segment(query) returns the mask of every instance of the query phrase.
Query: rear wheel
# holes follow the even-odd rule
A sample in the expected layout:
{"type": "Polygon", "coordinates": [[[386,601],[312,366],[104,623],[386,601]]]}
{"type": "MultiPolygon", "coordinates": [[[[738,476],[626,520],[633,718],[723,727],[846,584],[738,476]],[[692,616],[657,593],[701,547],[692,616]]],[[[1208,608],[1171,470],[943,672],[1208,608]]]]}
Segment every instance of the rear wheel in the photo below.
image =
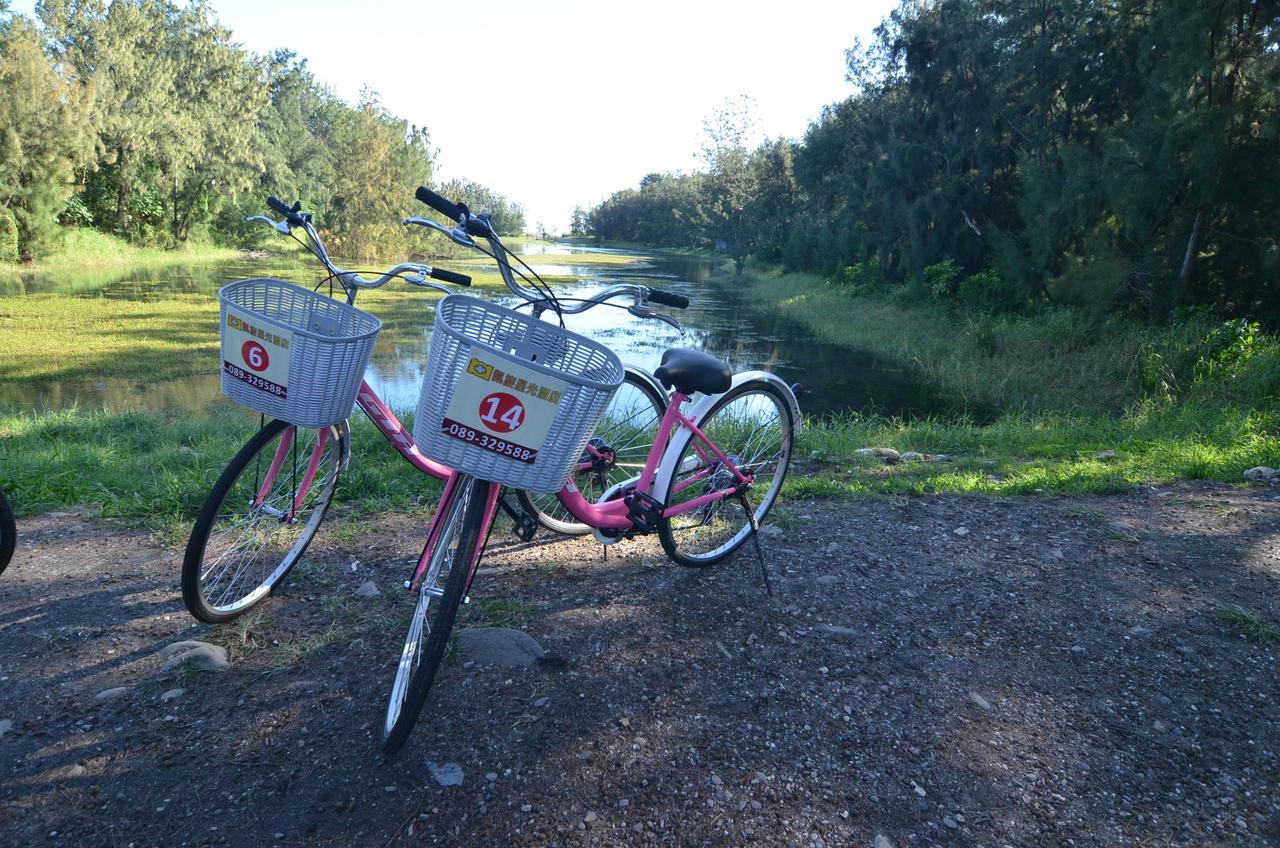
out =
{"type": "Polygon", "coordinates": [[[231,461],[211,491],[194,527],[185,552],[182,576],[182,593],[189,612],[202,622],[217,623],[228,621],[251,609],[269,595],[302,556],[319,527],[331,501],[349,450],[349,429],[346,421],[321,430],[302,429],[275,419],[257,432],[231,461]],[[308,470],[313,471],[310,485],[305,487],[308,470]]]}
{"type": "Polygon", "coordinates": [[[483,525],[490,487],[498,485],[464,477],[459,482],[451,503],[440,507],[444,520],[426,572],[419,586],[388,703],[383,732],[383,751],[393,755],[405,744],[425,703],[444,655],[457,611],[465,591],[471,563],[479,555],[487,530],[483,525]]]}
{"type": "MultiPolygon", "coordinates": [[[[738,496],[730,495],[660,521],[658,535],[666,553],[680,565],[702,567],[721,561],[743,544],[752,532],[751,516],[761,523],[779,495],[788,466],[795,423],[790,405],[780,389],[766,381],[754,380],[739,385],[723,395],[697,423],[699,428],[742,473],[754,476],[754,482],[746,491],[746,507],[738,496]]],[[[664,498],[667,509],[736,486],[737,479],[731,470],[694,436],[681,453],[664,498]]]]}
{"type": "MultiPolygon", "coordinates": [[[[639,475],[656,438],[666,406],[666,397],[647,381],[628,370],[625,379],[613,397],[584,454],[580,466],[596,459],[596,467],[577,470],[570,478],[588,503],[595,503],[603,493],[616,484],[639,475]]],[[[540,525],[554,532],[569,535],[584,535],[592,529],[577,520],[560,502],[556,493],[544,494],[519,491],[517,497],[522,509],[540,525]]]]}

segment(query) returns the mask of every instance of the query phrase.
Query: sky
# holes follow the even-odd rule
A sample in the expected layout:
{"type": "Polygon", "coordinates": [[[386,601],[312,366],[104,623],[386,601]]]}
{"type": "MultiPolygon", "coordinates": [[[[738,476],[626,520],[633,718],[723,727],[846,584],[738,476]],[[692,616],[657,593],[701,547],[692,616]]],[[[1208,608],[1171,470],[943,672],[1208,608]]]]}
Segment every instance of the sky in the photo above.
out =
{"type": "MultiPolygon", "coordinates": [[[[476,181],[523,205],[530,229],[541,222],[551,231],[566,230],[573,206],[592,207],[615,191],[637,185],[645,173],[696,169],[706,118],[729,100],[746,94],[752,101],[761,136],[799,138],[825,105],[846,98],[853,90],[844,79],[844,52],[860,36],[864,41],[897,0],[757,2],[753,0],[647,0],[643,3],[571,0],[460,2],[391,0],[211,0],[210,7],[243,47],[258,53],[284,47],[307,59],[316,78],[353,103],[364,86],[377,91],[388,110],[430,131],[440,180],[457,177],[476,181]]],[[[29,15],[35,0],[17,0],[13,10],[29,15]]]]}

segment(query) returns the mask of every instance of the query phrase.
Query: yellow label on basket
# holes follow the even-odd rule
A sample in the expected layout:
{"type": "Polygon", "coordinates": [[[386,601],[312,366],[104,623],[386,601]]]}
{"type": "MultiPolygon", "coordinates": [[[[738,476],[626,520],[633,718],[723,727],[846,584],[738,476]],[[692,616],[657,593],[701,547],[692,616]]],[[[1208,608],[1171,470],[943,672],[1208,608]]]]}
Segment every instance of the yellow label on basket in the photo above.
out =
{"type": "Polygon", "coordinates": [[[222,329],[222,357],[224,373],[264,392],[282,399],[287,398],[287,386],[292,332],[269,326],[252,315],[228,308],[225,325],[222,329]]]}
{"type": "Polygon", "coordinates": [[[445,435],[526,464],[533,464],[547,437],[559,404],[570,384],[511,362],[472,358],[460,378],[442,422],[442,429],[445,435]]]}

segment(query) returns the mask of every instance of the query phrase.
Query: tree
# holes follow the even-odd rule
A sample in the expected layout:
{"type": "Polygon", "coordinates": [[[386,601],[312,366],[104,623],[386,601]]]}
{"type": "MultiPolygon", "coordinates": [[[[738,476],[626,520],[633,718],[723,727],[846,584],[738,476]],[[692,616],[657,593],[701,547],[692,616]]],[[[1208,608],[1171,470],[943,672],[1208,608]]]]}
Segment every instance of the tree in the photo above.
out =
{"type": "Polygon", "coordinates": [[[48,248],[56,233],[56,218],[74,192],[76,170],[93,160],[95,136],[92,115],[94,88],[58,67],[44,54],[42,36],[26,18],[16,17],[0,23],[0,206],[9,210],[16,222],[20,256],[28,259],[48,248]]]}
{"type": "Polygon", "coordinates": [[[751,166],[747,143],[755,128],[751,101],[745,97],[730,102],[712,114],[704,124],[705,138],[702,156],[708,167],[704,190],[704,209],[712,238],[724,241],[735,264],[736,273],[741,275],[746,257],[754,247],[754,234],[751,229],[749,208],[759,189],[758,174],[751,166]]]}

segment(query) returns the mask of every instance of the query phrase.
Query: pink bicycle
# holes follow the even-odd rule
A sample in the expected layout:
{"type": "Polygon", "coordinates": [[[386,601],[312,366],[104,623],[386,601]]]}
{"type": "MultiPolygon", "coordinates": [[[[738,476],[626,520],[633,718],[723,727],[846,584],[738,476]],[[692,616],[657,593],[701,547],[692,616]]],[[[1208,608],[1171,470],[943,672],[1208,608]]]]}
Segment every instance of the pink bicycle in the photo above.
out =
{"type": "MultiPolygon", "coordinates": [[[[438,305],[436,331],[455,335],[453,357],[467,368],[462,375],[437,367],[437,337],[412,435],[366,385],[361,385],[357,401],[397,450],[418,469],[445,481],[421,556],[405,585],[415,604],[393,682],[384,724],[383,749],[390,754],[403,747],[427,699],[445,652],[456,613],[472,582],[502,497],[504,478],[526,481],[525,468],[537,466],[537,455],[568,451],[571,461],[557,478],[557,501],[564,517],[591,530],[605,544],[656,532],[666,553],[681,566],[705,566],[724,560],[754,535],[781,492],[800,415],[794,390],[776,376],[759,370],[733,374],[726,364],[705,353],[687,349],[668,350],[653,376],[672,392],[661,410],[617,415],[629,451],[639,446],[645,455],[642,463],[620,462],[620,452],[598,433],[599,408],[574,432],[572,415],[549,412],[538,439],[512,435],[523,426],[534,430],[532,413],[499,397],[522,393],[562,409],[574,394],[547,389],[574,375],[553,370],[593,343],[537,320],[516,321],[511,311],[452,294],[438,305]],[[485,395],[466,422],[453,419],[463,379],[501,383],[525,366],[540,368],[540,387],[523,377],[485,395]],[[418,445],[443,441],[450,456],[456,447],[460,461],[444,464],[427,458],[418,445]],[[590,502],[577,483],[589,479],[599,492],[590,502]],[[644,413],[657,423],[634,426],[644,413]]],[[[226,620],[260,601],[298,558],[320,522],[346,458],[347,424],[301,434],[289,425],[275,421],[253,437],[223,474],[198,521],[184,563],[184,599],[201,620],[226,620]],[[292,542],[266,580],[238,580],[281,531],[292,542]],[[227,579],[239,585],[257,584],[247,593],[225,592],[231,603],[207,600],[227,579]],[[249,540],[230,547],[231,557],[210,539],[213,531],[249,540]],[[249,467],[265,464],[265,474],[248,476],[249,467]],[[241,485],[240,497],[227,501],[232,485],[241,485]],[[230,569],[228,561],[251,563],[230,569]]],[[[632,315],[678,323],[651,310],[650,303],[685,306],[684,297],[638,285],[619,285],[584,299],[561,298],[513,269],[508,253],[486,218],[420,187],[417,197],[456,223],[451,228],[420,217],[405,222],[434,228],[461,245],[483,250],[472,237],[484,238],[505,282],[538,316],[552,311],[558,318],[626,297],[632,315]]],[[[611,387],[596,404],[602,409],[624,377],[620,363],[596,352],[589,366],[580,366],[580,383],[611,387]]],[[[374,283],[352,279],[323,258],[327,268],[353,290],[405,273],[428,276],[417,266],[392,271],[374,283]]],[[[285,206],[290,215],[275,227],[300,226],[318,243],[308,221],[285,206]]]]}

